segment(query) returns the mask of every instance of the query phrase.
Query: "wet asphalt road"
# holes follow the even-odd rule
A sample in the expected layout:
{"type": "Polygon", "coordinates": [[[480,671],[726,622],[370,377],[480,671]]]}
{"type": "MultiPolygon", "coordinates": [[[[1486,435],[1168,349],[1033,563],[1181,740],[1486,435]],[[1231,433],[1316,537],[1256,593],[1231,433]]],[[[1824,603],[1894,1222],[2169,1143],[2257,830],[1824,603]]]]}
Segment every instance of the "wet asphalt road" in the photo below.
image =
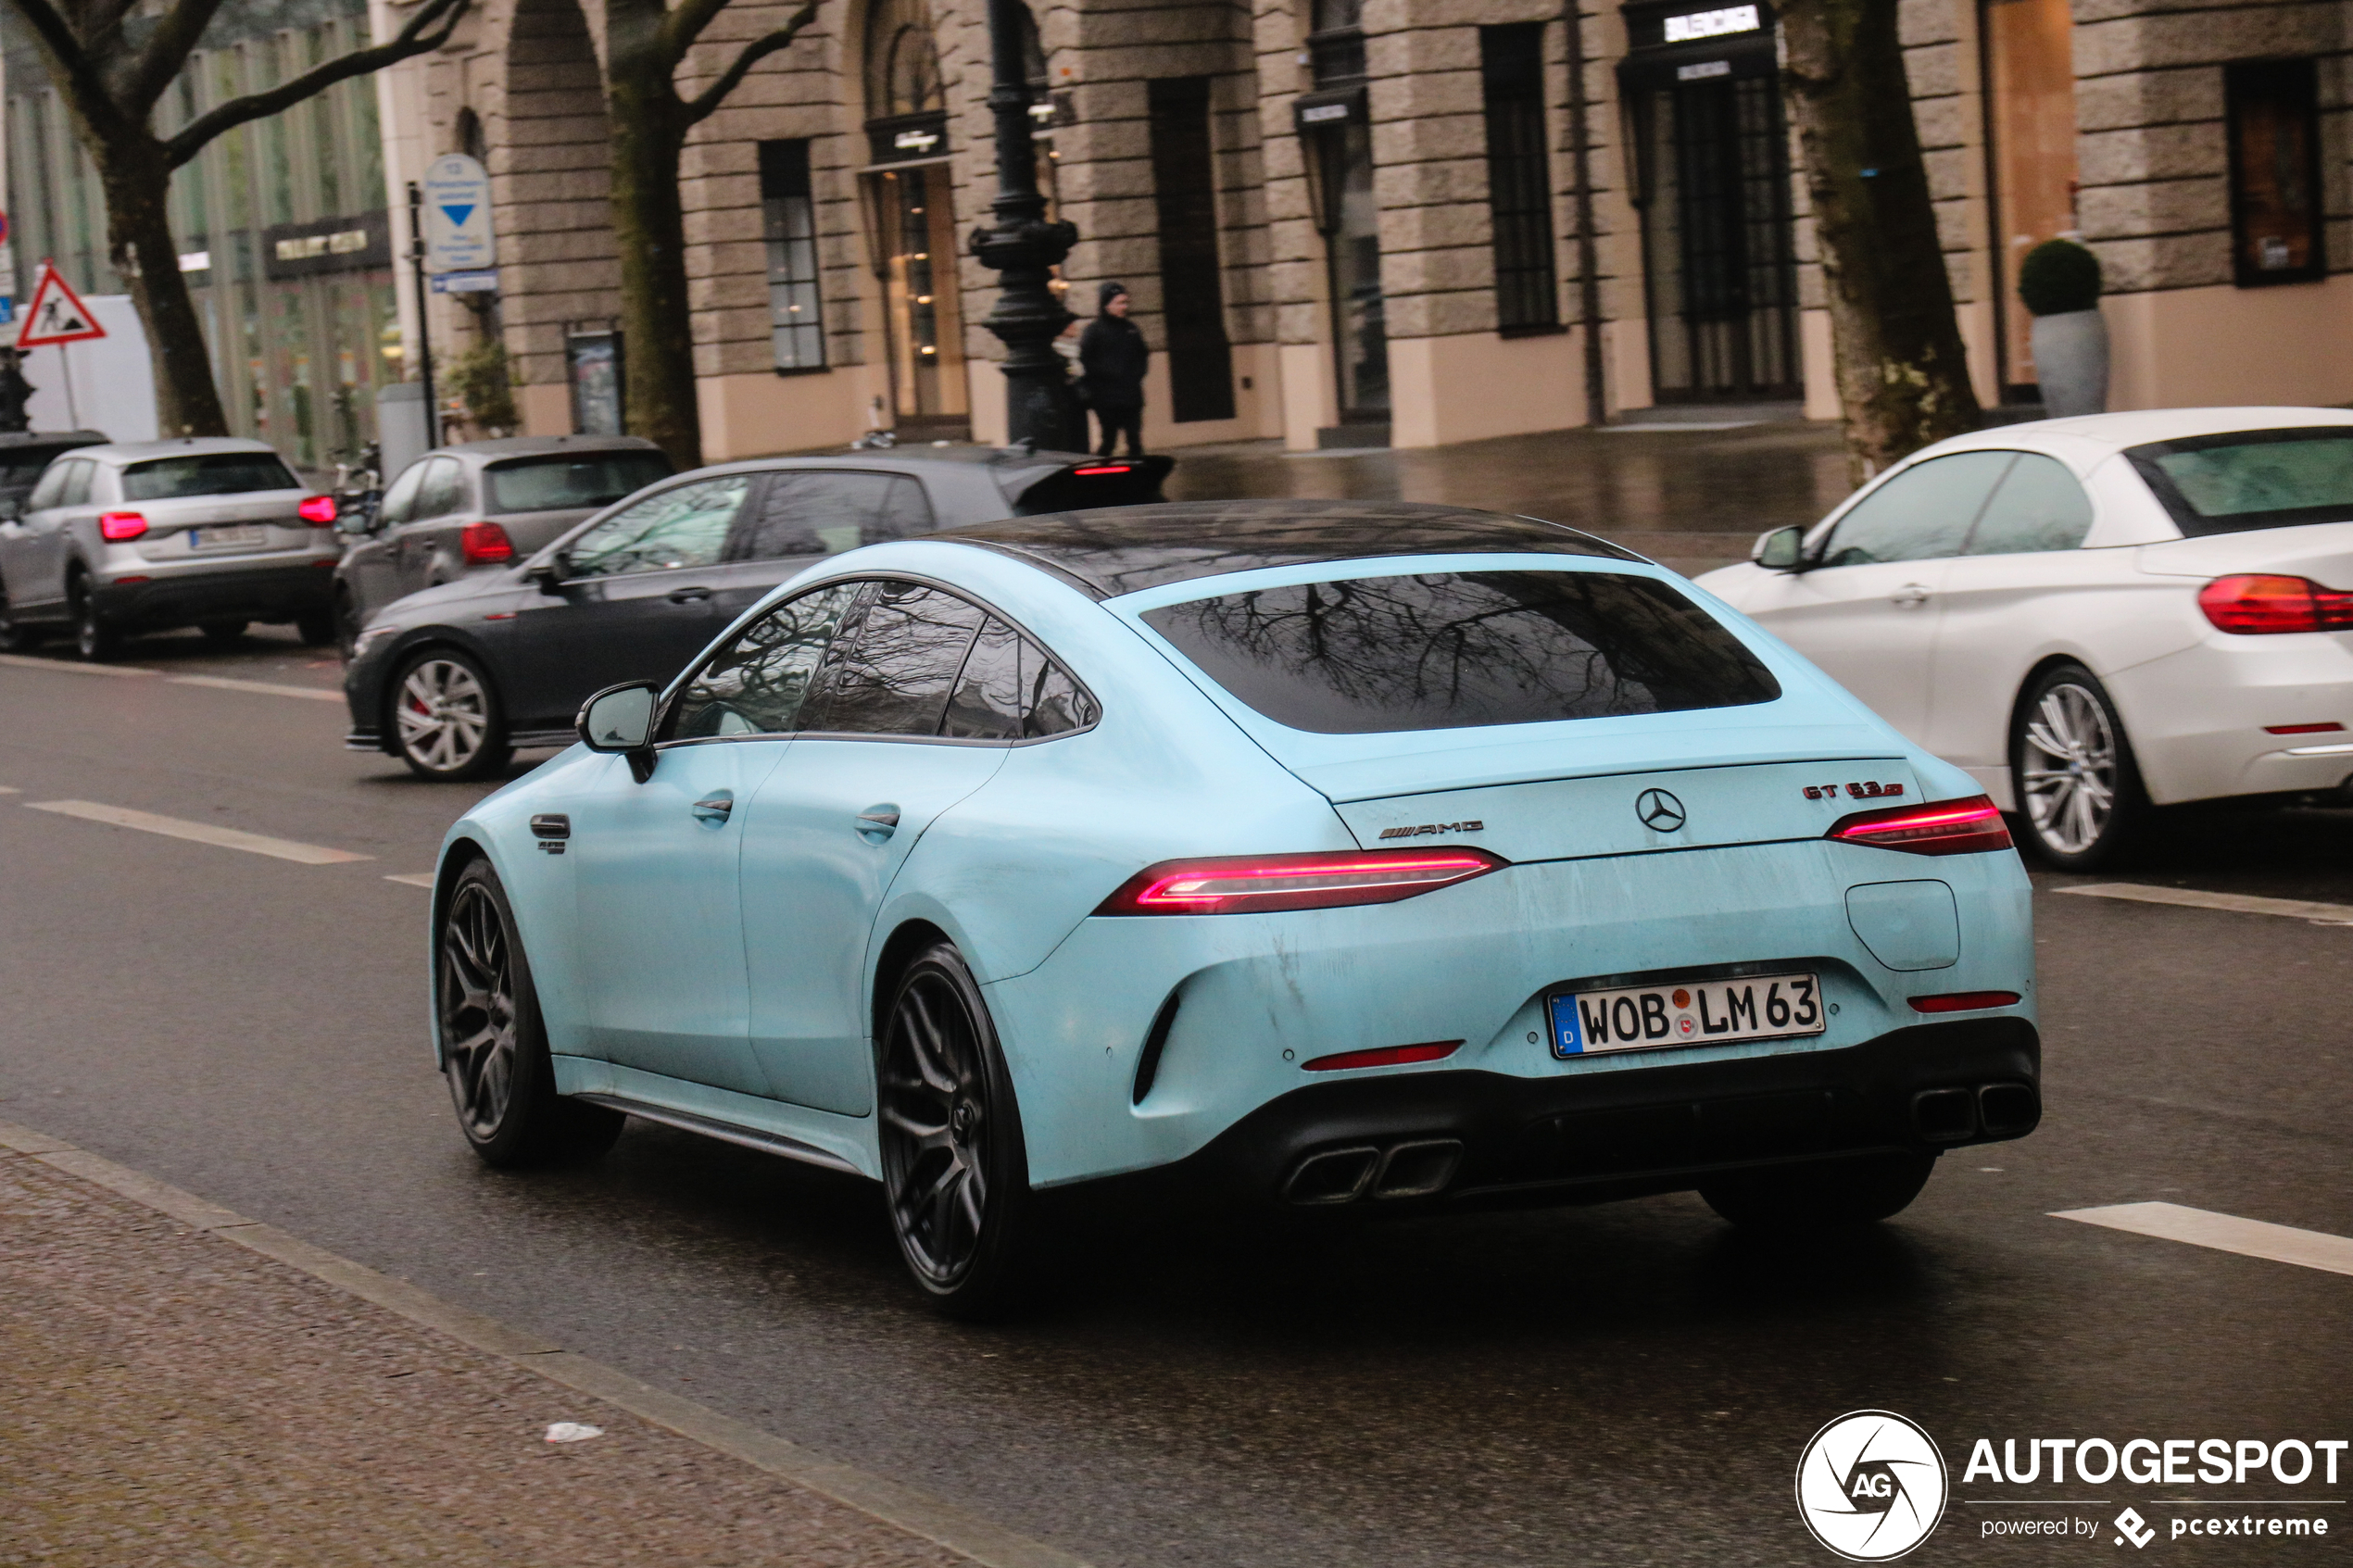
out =
{"type": "MultiPolygon", "coordinates": [[[[928,1316],[903,1284],[875,1192],[859,1183],[639,1124],[598,1168],[515,1177],[480,1168],[460,1141],[425,1044],[423,890],[384,879],[427,869],[444,826],[480,789],[417,784],[384,758],[344,753],[339,704],[170,681],[189,673],[332,691],[333,663],[265,633],[224,656],[186,636],[134,643],[126,659],[163,674],[117,677],[0,662],[0,1117],[50,1132],[846,1461],[938,1492],[1108,1568],[1155,1565],[1831,1562],[1795,1521],[1790,1477],[1807,1436],[1844,1411],[1879,1406],[1920,1421],[1944,1446],[1957,1499],[2086,1498],[2103,1521],[2128,1502],[2163,1527],[2185,1499],[2353,1499],[2353,1462],[2339,1486],[2043,1488],[1961,1481],[1961,1461],[1977,1437],[2353,1437],[2353,1278],[2052,1220],[2050,1210],[2153,1199],[2353,1236],[2353,1068],[2343,1001],[2353,980],[2353,927],[2054,895],[2069,879],[2037,874],[2048,1114],[2032,1139],[1949,1156],[1918,1204],[1873,1235],[1801,1247],[1743,1242],[1692,1197],[1283,1237],[1215,1235],[1142,1213],[1093,1238],[1041,1312],[1014,1326],[972,1329],[928,1316]],[[308,867],[22,809],[60,797],[96,801],[372,855],[371,861],[308,867]]],[[[2353,812],[2185,816],[2133,880],[2353,903],[2353,812]]],[[[2093,1540],[1985,1541],[1984,1522],[2068,1512],[1956,1504],[1915,1562],[2112,1560],[2107,1529],[2093,1540]]],[[[2341,1560],[2341,1541],[2159,1541],[2148,1551],[2218,1562],[2341,1560]]],[[[2298,1509],[2353,1532],[2353,1507],[2298,1509]]]]}

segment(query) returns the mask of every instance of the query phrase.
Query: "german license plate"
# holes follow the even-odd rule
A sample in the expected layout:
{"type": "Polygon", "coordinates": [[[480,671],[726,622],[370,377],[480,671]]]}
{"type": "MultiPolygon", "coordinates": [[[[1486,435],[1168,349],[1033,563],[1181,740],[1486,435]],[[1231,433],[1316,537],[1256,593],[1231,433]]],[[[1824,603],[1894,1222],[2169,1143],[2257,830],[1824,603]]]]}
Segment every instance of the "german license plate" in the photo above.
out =
{"type": "Polygon", "coordinates": [[[189,530],[192,547],[199,549],[258,546],[267,542],[269,531],[264,524],[239,524],[201,527],[189,530]]]}
{"type": "Polygon", "coordinates": [[[1827,1027],[1818,980],[1814,973],[1795,972],[1553,995],[1548,1000],[1554,1055],[1563,1058],[1620,1050],[1663,1048],[1816,1035],[1827,1027]]]}

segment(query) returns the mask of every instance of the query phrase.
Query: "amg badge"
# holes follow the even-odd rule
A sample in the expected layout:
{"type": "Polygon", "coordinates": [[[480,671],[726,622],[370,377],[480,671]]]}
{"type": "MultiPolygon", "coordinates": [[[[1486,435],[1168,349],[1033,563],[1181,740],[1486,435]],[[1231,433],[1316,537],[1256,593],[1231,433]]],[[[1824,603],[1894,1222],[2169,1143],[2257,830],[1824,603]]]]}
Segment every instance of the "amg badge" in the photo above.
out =
{"type": "Polygon", "coordinates": [[[1394,827],[1382,830],[1378,838],[1384,841],[1423,835],[1482,831],[1484,823],[1478,820],[1466,820],[1449,823],[1394,827]]]}
{"type": "Polygon", "coordinates": [[[1844,794],[1851,798],[1895,797],[1905,796],[1905,786],[1900,783],[1884,784],[1877,782],[1850,782],[1842,786],[1836,784],[1804,786],[1804,797],[1810,800],[1838,797],[1843,787],[1844,794]]]}

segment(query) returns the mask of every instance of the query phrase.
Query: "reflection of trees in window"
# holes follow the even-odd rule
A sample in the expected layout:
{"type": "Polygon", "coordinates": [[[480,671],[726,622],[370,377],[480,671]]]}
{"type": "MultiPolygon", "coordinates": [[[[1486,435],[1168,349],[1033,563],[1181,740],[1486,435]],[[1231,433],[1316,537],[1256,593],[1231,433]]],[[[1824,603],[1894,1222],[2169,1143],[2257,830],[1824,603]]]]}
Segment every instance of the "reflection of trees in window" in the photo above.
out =
{"type": "Polygon", "coordinates": [[[579,537],[566,551],[573,576],[615,575],[670,568],[708,566],[717,561],[734,517],[748,494],[751,476],[736,475],[670,489],[610,518],[579,537]]]}
{"type": "Polygon", "coordinates": [[[1504,571],[1347,580],[1254,591],[1150,610],[1143,618],[1232,694],[1279,723],[1320,733],[1362,733],[1530,722],[1769,701],[1780,693],[1770,675],[1728,632],[1673,590],[1652,580],[1615,574],[1504,571]]]}
{"type": "Polygon", "coordinates": [[[822,726],[827,730],[875,734],[937,734],[949,694],[986,616],[976,606],[949,594],[906,583],[885,583],[861,619],[849,649],[841,661],[822,726]]]}
{"type": "Polygon", "coordinates": [[[795,598],[749,626],[692,681],[683,696],[673,734],[678,738],[790,732],[837,623],[857,593],[856,584],[836,584],[795,598]]]}

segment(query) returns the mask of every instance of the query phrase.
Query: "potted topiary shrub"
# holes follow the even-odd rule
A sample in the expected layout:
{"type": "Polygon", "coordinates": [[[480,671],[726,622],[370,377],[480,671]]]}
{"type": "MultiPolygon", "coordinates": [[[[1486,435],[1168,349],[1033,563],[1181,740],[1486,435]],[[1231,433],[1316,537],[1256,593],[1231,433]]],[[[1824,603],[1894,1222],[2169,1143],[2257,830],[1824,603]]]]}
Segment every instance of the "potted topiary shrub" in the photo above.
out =
{"type": "Polygon", "coordinates": [[[2018,294],[2032,316],[2032,350],[2047,417],[2057,418],[2103,412],[2106,408],[2109,371],[2108,339],[2098,304],[2102,283],[2099,261],[2083,245],[2055,238],[2032,248],[2020,267],[2018,294]]]}

